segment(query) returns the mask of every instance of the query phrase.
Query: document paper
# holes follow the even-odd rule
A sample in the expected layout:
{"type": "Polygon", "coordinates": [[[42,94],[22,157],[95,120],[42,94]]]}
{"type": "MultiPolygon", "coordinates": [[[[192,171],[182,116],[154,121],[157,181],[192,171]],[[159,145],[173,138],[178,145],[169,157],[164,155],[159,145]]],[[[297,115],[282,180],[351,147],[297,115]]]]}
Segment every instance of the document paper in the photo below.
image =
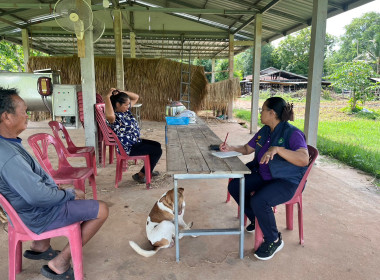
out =
{"type": "Polygon", "coordinates": [[[212,152],[212,156],[213,155],[219,158],[227,158],[231,157],[240,156],[242,155],[242,153],[234,151],[229,151],[227,152],[212,152]]]}

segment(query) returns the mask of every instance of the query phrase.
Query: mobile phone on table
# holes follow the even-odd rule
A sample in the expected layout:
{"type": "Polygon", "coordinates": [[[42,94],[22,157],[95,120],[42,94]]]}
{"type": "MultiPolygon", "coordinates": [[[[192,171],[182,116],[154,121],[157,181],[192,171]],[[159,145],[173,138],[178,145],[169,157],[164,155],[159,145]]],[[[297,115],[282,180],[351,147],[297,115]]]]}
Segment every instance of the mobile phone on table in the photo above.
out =
{"type": "Polygon", "coordinates": [[[219,145],[210,145],[209,148],[210,150],[219,151],[220,149],[219,150],[219,145]]]}

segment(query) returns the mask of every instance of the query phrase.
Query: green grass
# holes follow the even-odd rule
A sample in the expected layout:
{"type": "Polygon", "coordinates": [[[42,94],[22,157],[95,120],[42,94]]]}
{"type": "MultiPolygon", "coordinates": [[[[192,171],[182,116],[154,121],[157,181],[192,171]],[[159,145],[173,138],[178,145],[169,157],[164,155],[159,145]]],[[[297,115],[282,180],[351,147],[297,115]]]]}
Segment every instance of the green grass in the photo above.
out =
{"type": "MultiPolygon", "coordinates": [[[[337,159],[353,167],[371,174],[375,176],[379,184],[380,174],[380,125],[379,121],[367,117],[363,117],[362,112],[354,115],[349,121],[319,121],[318,128],[318,132],[317,147],[321,154],[327,155],[337,159]]],[[[236,117],[250,122],[250,111],[246,110],[235,110],[234,112],[236,117]]],[[[294,122],[294,125],[303,130],[304,120],[300,119],[294,122]]]]}

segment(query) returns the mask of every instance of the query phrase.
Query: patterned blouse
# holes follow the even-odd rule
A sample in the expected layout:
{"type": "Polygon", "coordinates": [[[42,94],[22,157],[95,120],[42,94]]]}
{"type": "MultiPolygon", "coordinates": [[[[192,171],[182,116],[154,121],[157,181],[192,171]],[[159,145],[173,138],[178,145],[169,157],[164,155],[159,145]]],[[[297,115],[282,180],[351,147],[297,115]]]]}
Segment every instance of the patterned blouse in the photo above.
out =
{"type": "Polygon", "coordinates": [[[137,121],[129,110],[125,112],[115,112],[115,118],[116,116],[115,122],[111,124],[107,122],[112,129],[118,137],[125,150],[127,154],[129,154],[133,145],[137,143],[141,142],[140,135],[140,129],[137,121]]]}

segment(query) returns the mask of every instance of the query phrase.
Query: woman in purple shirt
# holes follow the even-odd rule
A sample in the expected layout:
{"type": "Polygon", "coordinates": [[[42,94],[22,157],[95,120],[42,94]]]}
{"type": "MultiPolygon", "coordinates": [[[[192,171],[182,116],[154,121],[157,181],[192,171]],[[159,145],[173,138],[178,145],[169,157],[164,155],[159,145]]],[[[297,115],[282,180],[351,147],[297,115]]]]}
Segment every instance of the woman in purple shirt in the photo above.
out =
{"type": "MultiPolygon", "coordinates": [[[[105,99],[105,115],[109,125],[118,137],[126,153],[131,156],[144,155],[149,155],[150,161],[151,175],[156,177],[159,173],[153,170],[162,154],[161,144],[155,141],[140,138],[140,129],[137,121],[131,113],[130,109],[137,101],[139,97],[136,93],[117,90],[115,88],[111,88],[105,99]]],[[[134,180],[140,183],[145,183],[145,171],[144,165],[140,171],[132,176],[134,180]]]]}
{"type": "MultiPolygon", "coordinates": [[[[249,232],[253,232],[255,228],[254,220],[256,216],[264,235],[264,241],[254,254],[258,259],[265,260],[271,259],[275,253],[282,249],[284,244],[281,237],[281,233],[278,232],[272,207],[289,201],[293,196],[307,168],[309,157],[304,133],[287,122],[294,119],[293,105],[286,103],[281,97],[271,97],[264,102],[261,111],[261,121],[264,125],[247,144],[238,146],[230,146],[223,143],[219,146],[221,151],[236,151],[246,155],[256,152],[253,160],[247,164],[253,173],[245,175],[245,191],[246,205],[244,210],[251,223],[246,229],[249,232]],[[255,195],[251,195],[253,191],[255,195]]],[[[231,195],[239,205],[239,179],[234,179],[229,184],[228,189],[231,195]]]]}

